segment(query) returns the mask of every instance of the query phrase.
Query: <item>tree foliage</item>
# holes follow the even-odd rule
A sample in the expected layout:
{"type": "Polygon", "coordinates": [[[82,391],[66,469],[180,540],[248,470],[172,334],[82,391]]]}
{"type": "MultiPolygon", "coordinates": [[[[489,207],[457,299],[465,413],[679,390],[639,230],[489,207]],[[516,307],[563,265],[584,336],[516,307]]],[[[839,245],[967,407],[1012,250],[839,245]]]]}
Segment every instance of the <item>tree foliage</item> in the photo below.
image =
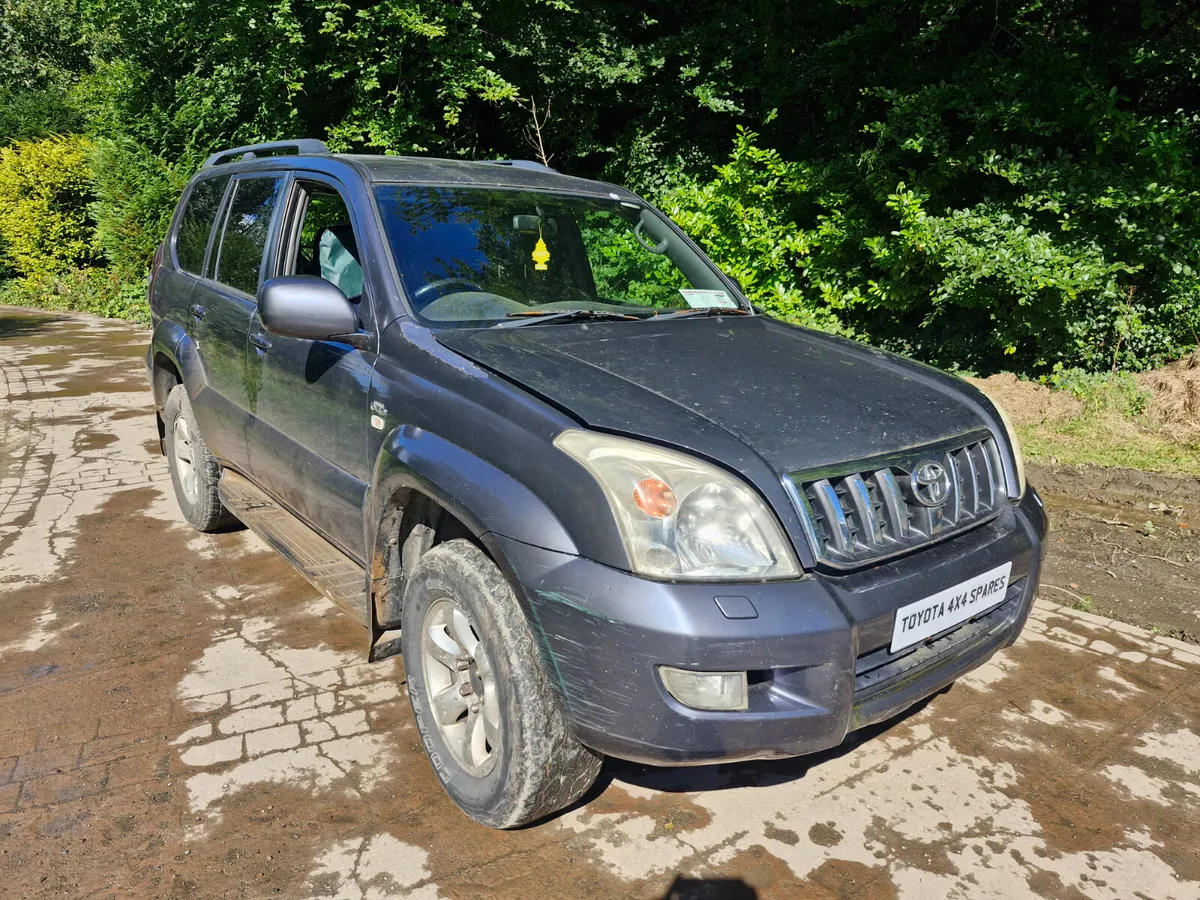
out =
{"type": "Polygon", "coordinates": [[[97,254],[87,213],[91,176],[88,158],[91,143],[80,137],[59,137],[44,140],[19,143],[0,149],[0,245],[5,263],[19,277],[34,278],[58,275],[73,267],[92,261],[97,254]]]}
{"type": "Polygon", "coordinates": [[[526,136],[532,104],[552,112],[541,136],[562,171],[628,183],[663,204],[768,311],[793,321],[857,336],[950,367],[1048,372],[1057,364],[1094,370],[1151,366],[1195,346],[1200,325],[1200,102],[1200,9],[1186,0],[1004,0],[982,5],[933,0],[696,1],[685,8],[659,0],[237,0],[223,3],[180,3],[163,0],[0,0],[0,144],[80,130],[96,142],[92,213],[106,261],[125,277],[145,267],[182,182],[212,148],[297,136],[322,137],[336,149],[478,158],[531,155],[526,136]]]}
{"type": "Polygon", "coordinates": [[[135,281],[141,278],[167,230],[174,208],[190,173],[177,166],[173,166],[141,144],[127,137],[99,139],[91,154],[93,201],[89,209],[95,225],[95,241],[115,272],[126,279],[135,281]]]}

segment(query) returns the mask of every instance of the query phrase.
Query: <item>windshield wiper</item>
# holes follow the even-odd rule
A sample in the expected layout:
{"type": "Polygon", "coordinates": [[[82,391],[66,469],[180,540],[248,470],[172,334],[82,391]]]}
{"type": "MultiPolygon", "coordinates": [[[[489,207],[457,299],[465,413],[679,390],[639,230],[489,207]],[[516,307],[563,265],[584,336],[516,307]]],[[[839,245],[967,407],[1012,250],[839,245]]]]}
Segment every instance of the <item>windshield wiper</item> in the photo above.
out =
{"type": "Polygon", "coordinates": [[[702,308],[671,311],[656,314],[654,318],[682,318],[702,316],[741,315],[752,315],[752,311],[739,307],[734,308],[724,307],[706,307],[702,308]]]}
{"type": "Polygon", "coordinates": [[[534,311],[509,313],[508,318],[514,320],[498,323],[490,327],[497,328],[513,328],[559,321],[559,322],[583,319],[618,320],[638,320],[646,317],[637,315],[606,311],[582,309],[560,311],[534,311]]]}

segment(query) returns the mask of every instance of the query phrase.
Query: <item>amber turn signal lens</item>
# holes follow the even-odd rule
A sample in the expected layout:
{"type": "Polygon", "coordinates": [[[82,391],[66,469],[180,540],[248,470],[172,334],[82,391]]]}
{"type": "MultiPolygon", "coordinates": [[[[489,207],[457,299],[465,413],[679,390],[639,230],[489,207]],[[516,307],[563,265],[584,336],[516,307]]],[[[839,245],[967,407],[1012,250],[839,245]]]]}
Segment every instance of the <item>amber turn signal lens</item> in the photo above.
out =
{"type": "Polygon", "coordinates": [[[659,479],[653,478],[645,478],[635,486],[633,496],[635,505],[643,512],[652,517],[661,518],[668,517],[674,513],[678,505],[677,498],[669,485],[659,479]]]}

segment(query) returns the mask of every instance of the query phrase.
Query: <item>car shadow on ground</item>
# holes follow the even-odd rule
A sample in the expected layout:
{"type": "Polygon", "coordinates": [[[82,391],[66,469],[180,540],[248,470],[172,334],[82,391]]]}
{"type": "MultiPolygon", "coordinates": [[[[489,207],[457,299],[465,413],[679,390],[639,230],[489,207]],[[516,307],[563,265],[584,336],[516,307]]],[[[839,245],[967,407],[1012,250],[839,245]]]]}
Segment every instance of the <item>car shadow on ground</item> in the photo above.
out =
{"type": "Polygon", "coordinates": [[[881,736],[923,710],[933,698],[953,688],[949,686],[891,718],[848,734],[843,742],[834,748],[801,757],[682,767],[662,767],[639,764],[613,759],[606,759],[600,775],[592,789],[570,808],[584,806],[604,793],[610,785],[623,783],[666,793],[695,793],[745,787],[765,787],[791,782],[805,777],[810,770],[853,752],[860,746],[881,736]]]}
{"type": "Polygon", "coordinates": [[[740,878],[696,878],[677,876],[661,900],[757,900],[758,894],[753,887],[740,878]]]}

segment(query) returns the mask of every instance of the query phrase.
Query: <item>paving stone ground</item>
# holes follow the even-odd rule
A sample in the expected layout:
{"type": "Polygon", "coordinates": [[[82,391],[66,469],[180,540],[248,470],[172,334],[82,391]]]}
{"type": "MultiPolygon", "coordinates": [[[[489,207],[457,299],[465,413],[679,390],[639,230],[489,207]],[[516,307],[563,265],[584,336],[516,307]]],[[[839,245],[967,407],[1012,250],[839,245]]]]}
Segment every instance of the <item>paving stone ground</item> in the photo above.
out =
{"type": "Polygon", "coordinates": [[[116,322],[7,311],[0,318],[0,602],[0,896],[436,898],[566,896],[649,898],[1200,898],[1200,653],[1196,646],[1040,600],[1022,640],[952,688],[889,723],[855,735],[835,751],[800,760],[693,769],[656,769],[609,761],[596,788],[579,806],[537,827],[501,834],[473,825],[447,800],[418,744],[397,660],[366,664],[361,632],[248,532],[198,536],[179,519],[156,434],[141,362],[145,332],[116,322]]]}

